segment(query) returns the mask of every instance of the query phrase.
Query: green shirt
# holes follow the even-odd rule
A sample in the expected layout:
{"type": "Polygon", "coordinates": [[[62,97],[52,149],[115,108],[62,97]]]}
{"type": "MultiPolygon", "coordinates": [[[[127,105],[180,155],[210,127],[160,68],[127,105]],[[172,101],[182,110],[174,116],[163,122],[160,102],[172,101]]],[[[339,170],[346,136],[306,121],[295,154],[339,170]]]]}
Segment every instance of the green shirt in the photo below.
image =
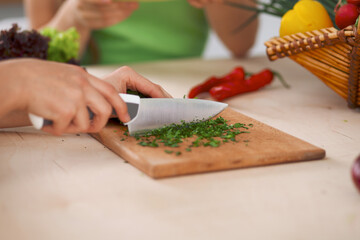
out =
{"type": "Polygon", "coordinates": [[[97,51],[95,51],[98,55],[98,61],[94,63],[94,51],[88,49],[83,58],[82,64],[89,64],[93,63],[102,64],[119,64],[167,59],[193,57],[200,56],[203,52],[208,34],[208,27],[203,10],[197,9],[193,7],[185,0],[179,0],[177,1],[141,3],[139,7],[129,18],[122,22],[113,26],[92,32],[92,39],[95,44],[97,51]]]}

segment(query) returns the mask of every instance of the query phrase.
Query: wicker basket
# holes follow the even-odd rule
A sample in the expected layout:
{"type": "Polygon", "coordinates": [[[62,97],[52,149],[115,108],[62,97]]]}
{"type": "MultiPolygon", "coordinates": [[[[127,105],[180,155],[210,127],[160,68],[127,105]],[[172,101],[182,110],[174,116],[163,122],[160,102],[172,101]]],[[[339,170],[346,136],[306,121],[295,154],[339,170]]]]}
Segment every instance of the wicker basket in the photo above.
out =
{"type": "Polygon", "coordinates": [[[360,107],[360,87],[359,80],[360,76],[359,72],[360,62],[360,29],[354,26],[350,26],[342,30],[338,30],[334,28],[326,28],[314,31],[303,33],[299,33],[283,37],[273,38],[266,42],[267,54],[271,61],[284,57],[288,57],[303,66],[315,75],[338,94],[342,97],[346,99],[350,108],[356,108],[360,107]]]}

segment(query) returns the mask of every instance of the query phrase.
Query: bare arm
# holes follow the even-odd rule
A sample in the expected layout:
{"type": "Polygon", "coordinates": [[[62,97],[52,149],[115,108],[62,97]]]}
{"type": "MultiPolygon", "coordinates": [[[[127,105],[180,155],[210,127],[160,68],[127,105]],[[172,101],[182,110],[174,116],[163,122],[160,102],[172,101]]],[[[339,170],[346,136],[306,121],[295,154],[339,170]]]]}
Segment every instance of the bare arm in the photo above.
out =
{"type": "Polygon", "coordinates": [[[74,9],[74,1],[50,0],[24,0],[25,6],[26,14],[29,19],[31,28],[39,30],[45,27],[52,27],[60,31],[64,31],[72,27],[75,27],[79,33],[80,37],[80,54],[82,53],[89,39],[91,29],[83,25],[76,21],[76,15],[74,9]],[[41,9],[41,11],[38,10],[41,9]]]}
{"type": "MultiPolygon", "coordinates": [[[[206,14],[209,22],[212,28],[217,34],[222,41],[235,57],[244,57],[249,49],[254,44],[256,36],[258,24],[258,19],[253,20],[250,24],[240,30],[236,30],[251,17],[255,14],[250,11],[225,5],[220,3],[215,3],[209,5],[205,7],[206,14]]],[[[250,5],[255,5],[253,1],[244,0],[241,2],[245,2],[250,5]]]]}
{"type": "Polygon", "coordinates": [[[109,0],[31,0],[24,0],[26,13],[30,21],[31,27],[35,29],[40,29],[47,26],[55,28],[61,31],[66,30],[71,27],[75,27],[80,35],[80,54],[82,53],[89,39],[92,30],[101,28],[113,25],[128,18],[134,10],[138,9],[138,3],[130,2],[113,2],[109,0]]]}
{"type": "MultiPolygon", "coordinates": [[[[211,27],[217,34],[222,41],[235,57],[244,57],[249,49],[254,44],[256,36],[258,24],[258,19],[256,18],[249,24],[247,26],[240,29],[239,27],[245,23],[250,18],[255,14],[253,12],[224,4],[225,0],[187,0],[191,5],[197,8],[204,8],[208,21],[211,27]]],[[[231,0],[232,2],[236,2],[251,6],[257,6],[254,0],[231,0]]]]}

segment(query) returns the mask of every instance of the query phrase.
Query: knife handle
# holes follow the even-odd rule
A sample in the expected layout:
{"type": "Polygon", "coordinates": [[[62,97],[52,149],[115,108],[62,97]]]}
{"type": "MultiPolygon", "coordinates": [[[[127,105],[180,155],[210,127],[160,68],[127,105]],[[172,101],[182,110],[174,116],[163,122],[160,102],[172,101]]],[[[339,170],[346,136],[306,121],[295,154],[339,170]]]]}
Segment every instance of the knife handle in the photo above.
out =
{"type": "MultiPolygon", "coordinates": [[[[129,115],[131,120],[136,117],[138,110],[140,102],[140,97],[136,95],[128,94],[124,94],[120,93],[119,95],[127,105],[129,115]]],[[[53,120],[44,119],[44,118],[31,113],[29,113],[29,118],[34,128],[39,130],[43,128],[44,126],[48,126],[53,124],[53,120]]],[[[89,118],[91,121],[94,117],[94,114],[88,106],[87,109],[89,114],[89,118]]],[[[116,112],[114,108],[112,111],[112,115],[116,115],[116,112]]]]}

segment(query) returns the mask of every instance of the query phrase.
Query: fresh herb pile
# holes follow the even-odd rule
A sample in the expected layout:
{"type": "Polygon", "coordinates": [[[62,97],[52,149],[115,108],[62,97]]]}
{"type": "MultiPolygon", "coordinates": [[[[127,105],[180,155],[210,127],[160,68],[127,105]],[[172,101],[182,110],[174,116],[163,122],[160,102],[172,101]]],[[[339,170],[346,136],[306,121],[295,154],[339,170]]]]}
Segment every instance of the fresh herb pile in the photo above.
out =
{"type": "Polygon", "coordinates": [[[71,63],[76,63],[76,58],[78,57],[79,45],[79,35],[75,28],[71,28],[63,32],[58,32],[57,30],[50,28],[46,28],[39,32],[35,30],[27,30],[21,31],[17,24],[15,24],[8,30],[2,30],[0,33],[0,60],[16,58],[35,58],[60,62],[71,63]]]}
{"type": "MultiPolygon", "coordinates": [[[[236,136],[243,133],[251,133],[247,130],[254,125],[250,124],[247,125],[242,123],[228,124],[228,121],[221,117],[204,121],[183,122],[180,124],[173,124],[157,129],[152,130],[144,134],[134,136],[138,142],[139,145],[146,147],[155,147],[164,146],[172,148],[178,148],[183,143],[188,143],[189,144],[185,150],[189,152],[195,147],[205,146],[206,147],[218,147],[223,144],[230,142],[237,142],[236,136]],[[194,142],[187,139],[194,137],[194,142]]],[[[180,151],[165,150],[166,153],[180,155],[180,151]]],[[[128,137],[128,132],[123,133],[128,137]]],[[[124,138],[120,140],[126,140],[124,138]]]]}

